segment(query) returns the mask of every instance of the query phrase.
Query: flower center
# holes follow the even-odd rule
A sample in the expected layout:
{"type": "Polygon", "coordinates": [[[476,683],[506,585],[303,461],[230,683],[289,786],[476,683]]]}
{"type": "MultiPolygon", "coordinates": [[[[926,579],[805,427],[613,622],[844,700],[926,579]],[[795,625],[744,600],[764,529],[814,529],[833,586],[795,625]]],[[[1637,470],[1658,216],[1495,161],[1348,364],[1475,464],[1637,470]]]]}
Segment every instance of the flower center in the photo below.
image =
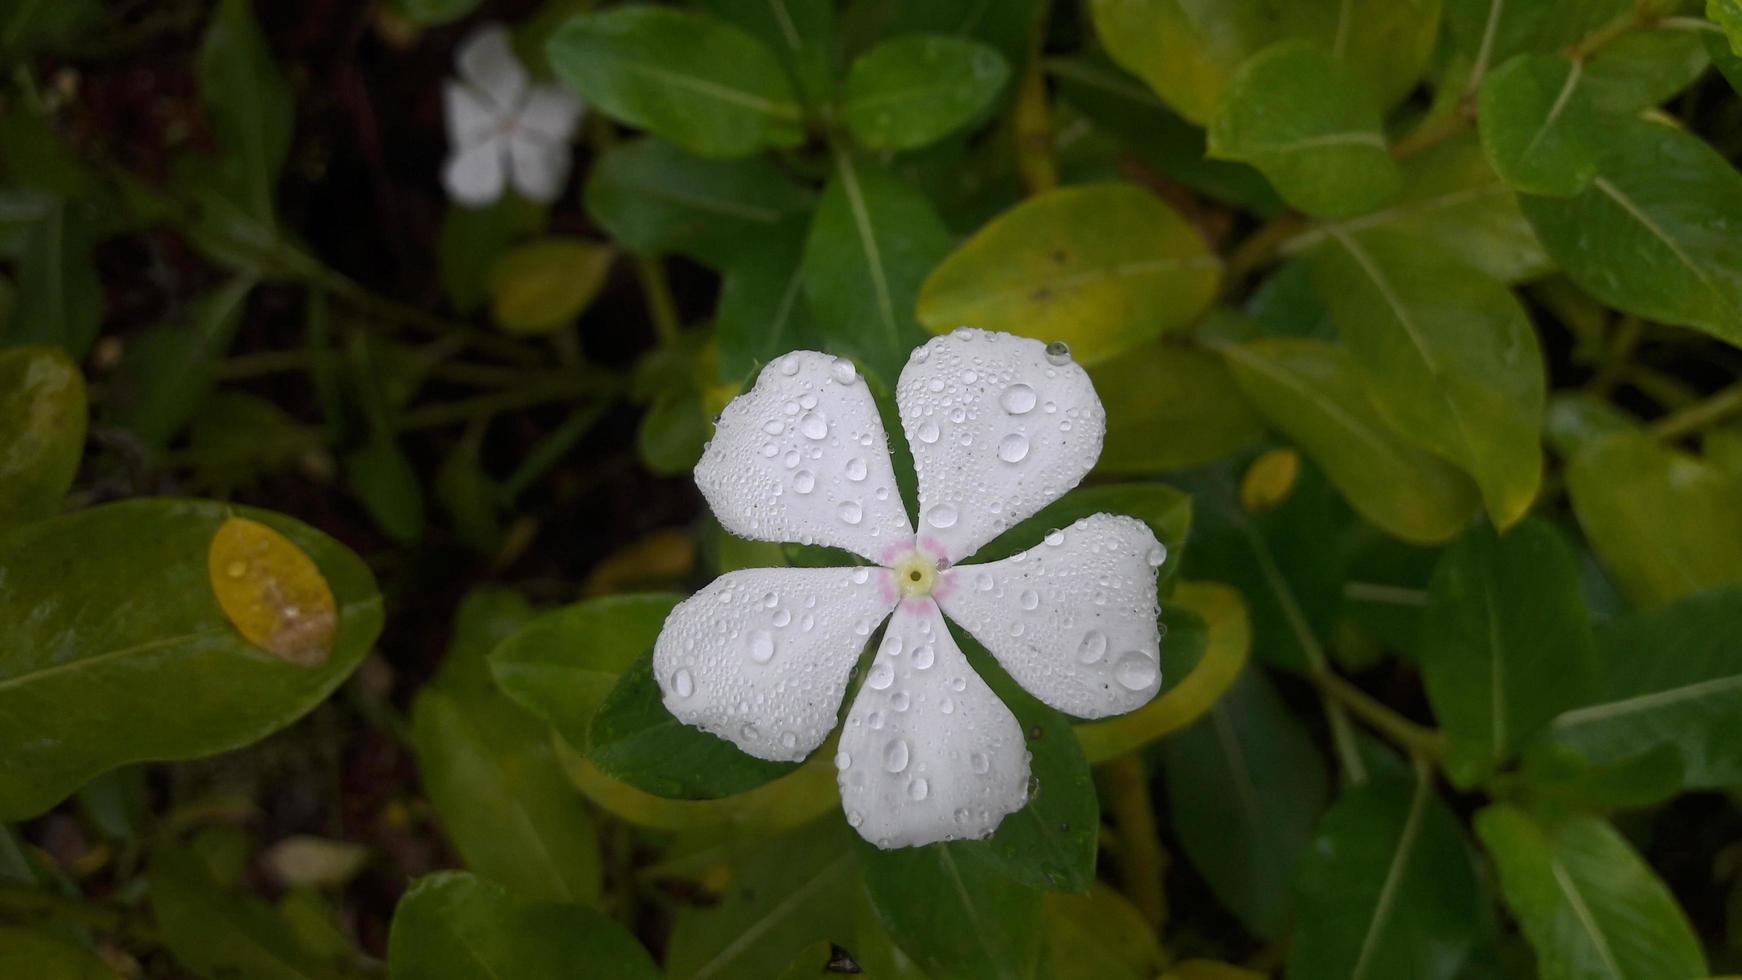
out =
{"type": "Polygon", "coordinates": [[[930,595],[937,581],[937,567],[933,561],[921,553],[912,552],[895,564],[892,569],[898,589],[904,598],[916,598],[930,595]]]}

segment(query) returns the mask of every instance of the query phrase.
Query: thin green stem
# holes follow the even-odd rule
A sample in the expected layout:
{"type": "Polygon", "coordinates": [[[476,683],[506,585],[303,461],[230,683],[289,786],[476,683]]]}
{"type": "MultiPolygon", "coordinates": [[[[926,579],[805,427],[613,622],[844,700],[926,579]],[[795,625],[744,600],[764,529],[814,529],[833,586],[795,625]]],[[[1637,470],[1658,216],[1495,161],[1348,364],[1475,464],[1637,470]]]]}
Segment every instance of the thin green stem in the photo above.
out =
{"type": "Polygon", "coordinates": [[[1043,40],[1048,17],[1043,2],[1031,40],[1027,62],[1023,70],[1012,118],[1017,169],[1027,193],[1034,195],[1054,189],[1058,184],[1058,166],[1054,155],[1055,141],[1044,64],[1043,40]]]}
{"type": "Polygon", "coordinates": [[[13,883],[0,883],[0,920],[71,923],[147,946],[161,946],[162,939],[148,919],[122,907],[53,894],[13,883]]]}
{"type": "Polygon", "coordinates": [[[1409,751],[1412,756],[1436,762],[1443,753],[1443,736],[1437,731],[1410,721],[1333,672],[1327,671],[1313,676],[1322,691],[1377,731],[1409,751]]]}
{"type": "Polygon", "coordinates": [[[1127,754],[1110,760],[1097,767],[1104,798],[1112,817],[1118,846],[1116,863],[1125,894],[1152,927],[1158,928],[1167,920],[1168,908],[1163,882],[1170,859],[1161,845],[1147,779],[1142,763],[1135,754],[1127,754]]]}
{"type": "Polygon", "coordinates": [[[557,383],[529,386],[420,408],[403,413],[395,427],[400,431],[410,431],[468,422],[504,413],[549,403],[581,399],[597,393],[597,384],[588,378],[557,383]]]}
{"type": "Polygon", "coordinates": [[[1651,434],[1661,440],[1670,441],[1699,432],[1726,419],[1731,415],[1742,413],[1742,382],[1723,389],[1709,397],[1656,420],[1650,427],[1651,434]]]}
{"type": "Polygon", "coordinates": [[[562,459],[574,446],[604,415],[613,401],[603,398],[590,405],[576,411],[556,429],[535,446],[502,485],[500,493],[504,502],[510,504],[562,459]]]}
{"type": "Polygon", "coordinates": [[[637,275],[656,334],[662,346],[673,346],[679,339],[682,331],[681,322],[663,262],[655,258],[638,256],[635,261],[637,275]]]}

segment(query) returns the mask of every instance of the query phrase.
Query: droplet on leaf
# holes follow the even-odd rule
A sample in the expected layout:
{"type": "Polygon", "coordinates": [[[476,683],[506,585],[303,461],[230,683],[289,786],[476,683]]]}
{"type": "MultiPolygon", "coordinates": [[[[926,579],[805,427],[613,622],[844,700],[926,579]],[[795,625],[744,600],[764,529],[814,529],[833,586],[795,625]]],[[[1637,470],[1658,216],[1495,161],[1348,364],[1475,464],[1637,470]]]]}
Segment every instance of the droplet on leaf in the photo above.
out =
{"type": "Polygon", "coordinates": [[[324,663],[332,653],[337,626],[337,607],[331,588],[311,558],[286,537],[261,522],[231,516],[214,533],[208,550],[208,574],[213,593],[227,618],[249,643],[297,666],[314,667],[324,663]]]}

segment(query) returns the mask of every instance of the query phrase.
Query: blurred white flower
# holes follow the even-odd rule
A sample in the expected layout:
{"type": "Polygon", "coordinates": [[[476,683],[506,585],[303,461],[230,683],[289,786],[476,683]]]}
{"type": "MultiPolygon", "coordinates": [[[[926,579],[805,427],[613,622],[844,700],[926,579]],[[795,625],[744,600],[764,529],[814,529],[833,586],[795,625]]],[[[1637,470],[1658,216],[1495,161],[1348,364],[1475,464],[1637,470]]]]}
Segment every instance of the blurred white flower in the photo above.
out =
{"type": "Polygon", "coordinates": [[[1064,494],[1087,474],[1101,451],[1106,417],[1088,376],[1063,345],[964,328],[916,349],[901,374],[895,397],[914,460],[921,527],[916,535],[900,496],[878,409],[851,361],[805,350],[779,357],[724,412],[695,472],[697,483],[723,527],[743,537],[845,548],[876,564],[848,568],[763,568],[732,571],[674,609],[655,644],[654,669],[670,712],[764,760],[802,760],[833,730],[852,668],[872,631],[894,613],[842,730],[834,762],[848,821],[866,840],[887,848],[985,836],[1028,801],[1029,755],[1018,720],[974,671],[951,636],[944,614],[982,643],[1017,682],[1045,703],[1072,716],[1095,718],[1131,711],[1152,699],[1160,684],[1157,572],[1167,552],[1143,522],[1100,513],[1052,531],[1032,549],[995,562],[961,564],[986,543],[1064,494]]]}
{"type": "Polygon", "coordinates": [[[460,46],[456,61],[460,78],[444,84],[444,106],[452,149],[443,169],[443,183],[453,200],[469,206],[482,206],[498,200],[509,183],[524,197],[545,204],[560,195],[570,170],[570,141],[584,108],[576,96],[558,85],[531,85],[527,71],[514,54],[507,30],[500,25],[488,25],[471,34],[460,46]]]}

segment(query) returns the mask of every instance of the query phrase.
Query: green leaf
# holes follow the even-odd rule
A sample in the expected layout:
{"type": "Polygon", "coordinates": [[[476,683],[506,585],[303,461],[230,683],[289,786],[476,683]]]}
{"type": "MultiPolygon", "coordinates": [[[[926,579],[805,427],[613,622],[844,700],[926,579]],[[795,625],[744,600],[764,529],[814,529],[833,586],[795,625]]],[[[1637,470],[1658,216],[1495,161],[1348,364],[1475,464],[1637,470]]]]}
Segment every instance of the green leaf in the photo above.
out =
{"type": "Polygon", "coordinates": [[[1552,257],[1580,287],[1602,302],[1649,319],[1697,328],[1735,345],[1742,345],[1742,234],[1731,217],[1742,212],[1742,175],[1701,139],[1677,128],[1653,122],[1616,119],[1606,127],[1598,172],[1589,190],[1569,198],[1524,197],[1523,209],[1552,257]]]}
{"type": "Polygon", "coordinates": [[[1712,64],[1701,37],[1708,30],[1698,20],[1691,18],[1666,18],[1647,28],[1630,32],[1605,45],[1590,59],[1588,85],[1593,102],[1608,113],[1634,114],[1666,102],[1697,81],[1712,64]]]}
{"type": "Polygon", "coordinates": [[[330,693],[371,648],[382,622],[381,600],[369,569],[345,547],[301,523],[273,514],[218,503],[160,498],[114,503],[28,525],[0,537],[0,575],[8,584],[0,599],[0,759],[0,820],[39,814],[96,774],[129,762],[197,758],[257,741],[301,716],[330,693]],[[211,590],[207,554],[212,535],[231,513],[260,521],[281,532],[312,558],[337,600],[336,647],[319,667],[300,667],[249,645],[226,618],[211,590]]]}
{"type": "Polygon", "coordinates": [[[1337,3],[1328,37],[1321,33],[1321,43],[1327,43],[1335,58],[1374,95],[1381,110],[1394,106],[1415,88],[1433,57],[1440,26],[1442,0],[1351,0],[1337,3]]]}
{"type": "Polygon", "coordinates": [[[703,0],[703,6],[715,15],[734,24],[775,50],[797,82],[799,91],[807,105],[814,108],[829,99],[834,81],[836,46],[834,5],[793,0],[703,0]]]}
{"type": "Polygon", "coordinates": [[[687,387],[671,389],[661,392],[642,419],[637,446],[643,464],[654,473],[664,475],[686,475],[693,469],[701,456],[711,432],[711,420],[704,410],[700,393],[687,387]]]}
{"type": "Polygon", "coordinates": [[[54,514],[73,481],[83,454],[88,413],[85,383],[77,365],[57,348],[35,346],[0,350],[0,530],[54,514]]]}
{"type": "Polygon", "coordinates": [[[1408,541],[1427,544],[1448,541],[1467,525],[1479,505],[1475,489],[1466,477],[1441,460],[1401,439],[1380,417],[1362,386],[1351,358],[1338,347],[1316,341],[1274,339],[1220,347],[1242,391],[1270,424],[1286,434],[1322,467],[1329,479],[1360,514],[1387,532],[1408,541]]]}
{"type": "Polygon", "coordinates": [[[746,755],[729,742],[682,723],[667,711],[653,673],[650,649],[629,667],[598,709],[589,733],[589,758],[603,772],[634,787],[659,796],[680,799],[713,799],[753,789],[796,769],[796,764],[770,762],[746,755]]]}
{"type": "Polygon", "coordinates": [[[1107,433],[1095,471],[1108,475],[1148,476],[1194,468],[1252,447],[1264,436],[1263,423],[1241,395],[1221,357],[1203,349],[1160,343],[1138,347],[1091,370],[1089,374],[1107,412],[1107,433]]]}
{"type": "Polygon", "coordinates": [[[1203,721],[1165,742],[1165,786],[1174,830],[1188,859],[1224,907],[1233,912],[1256,936],[1275,937],[1285,934],[1294,912],[1290,881],[1328,799],[1328,773],[1315,742],[1260,671],[1247,671],[1203,721]]]}
{"type": "Polygon", "coordinates": [[[1489,75],[1481,88],[1478,121],[1484,149],[1499,175],[1517,191],[1543,195],[1565,196],[1582,192],[1594,179],[1603,138],[1599,118],[1584,84],[1588,79],[1584,62],[1546,55],[1526,54],[1514,58],[1489,75]]]}
{"type": "Polygon", "coordinates": [[[411,543],[421,537],[425,519],[422,479],[398,445],[388,435],[375,435],[363,446],[345,456],[344,467],[349,488],[384,532],[401,543],[411,543]]]}
{"type": "Polygon", "coordinates": [[[921,193],[870,161],[854,159],[844,153],[836,153],[834,170],[813,220],[804,252],[802,273],[806,299],[832,349],[856,356],[886,381],[896,379],[912,348],[927,339],[915,319],[914,306],[923,280],[949,248],[949,237],[931,202],[921,193]]]}
{"type": "Polygon", "coordinates": [[[241,276],[197,300],[187,311],[186,322],[168,323],[154,329],[127,346],[118,383],[123,393],[119,421],[149,446],[164,448],[202,408],[216,384],[216,366],[233,344],[255,282],[251,277],[241,276]]]}
{"type": "MultiPolygon", "coordinates": [[[[704,881],[726,882],[715,902],[681,907],[675,916],[667,956],[667,973],[672,979],[715,978],[722,980],[763,980],[780,972],[805,946],[820,939],[848,945],[852,939],[859,881],[859,868],[844,822],[832,815],[791,832],[745,843],[728,834],[720,845],[677,859],[685,865],[695,866],[704,881]]],[[[655,869],[665,878],[669,868],[655,869]]]]}
{"type": "Polygon", "coordinates": [[[597,841],[589,812],[553,758],[546,728],[491,692],[432,690],[421,691],[413,710],[413,738],[425,787],[447,833],[468,866],[528,898],[592,904],[598,898],[600,869],[597,841]]]}
{"type": "Polygon", "coordinates": [[[1557,530],[1543,520],[1528,518],[1502,537],[1485,527],[1473,530],[1444,552],[1434,572],[1421,629],[1419,657],[1433,711],[1447,737],[1446,768],[1453,782],[1461,788],[1474,787],[1502,766],[1559,712],[1585,701],[1595,682],[1596,660],[1577,559],[1557,530]]]}
{"type": "Polygon", "coordinates": [[[1594,811],[1650,806],[1668,800],[1684,789],[1684,771],[1679,749],[1672,741],[1659,744],[1655,748],[1608,762],[1592,764],[1579,751],[1566,743],[1540,739],[1524,754],[1520,774],[1526,798],[1534,808],[1551,812],[1555,809],[1594,811]]]}
{"type": "Polygon", "coordinates": [[[18,289],[15,306],[0,329],[0,339],[7,345],[40,344],[60,346],[71,357],[82,360],[96,338],[103,310],[103,290],[91,258],[95,234],[88,221],[63,202],[51,200],[32,215],[17,262],[18,289]]]}
{"type": "Polygon", "coordinates": [[[36,980],[118,980],[118,975],[96,954],[55,935],[11,926],[0,926],[0,975],[32,978],[36,980]]]}
{"type": "Polygon", "coordinates": [[[636,980],[656,980],[661,975],[646,952],[627,931],[602,914],[574,904],[524,902],[487,880],[462,872],[439,872],[414,881],[395,911],[389,940],[388,961],[394,980],[473,980],[480,977],[549,980],[574,977],[579,966],[590,975],[636,980]]]}
{"type": "Polygon", "coordinates": [[[555,729],[576,748],[586,750],[591,721],[620,676],[653,645],[667,615],[682,597],[664,594],[610,596],[586,600],[541,615],[505,639],[490,653],[490,670],[502,692],[555,729]]]}
{"type": "Polygon", "coordinates": [[[719,347],[719,377],[732,382],[749,377],[758,367],[791,350],[813,348],[820,342],[818,327],[803,294],[803,255],[807,224],[796,220],[739,241],[740,253],[725,272],[715,316],[715,334],[719,347]]]}
{"type": "Polygon", "coordinates": [[[259,899],[226,891],[212,876],[204,860],[190,849],[166,849],[155,854],[148,871],[151,906],[165,944],[182,966],[201,978],[249,977],[264,980],[328,980],[334,976],[313,953],[304,948],[285,920],[259,899]]]}
{"type": "Polygon", "coordinates": [[[944,333],[964,324],[1069,344],[1077,361],[1092,365],[1191,322],[1214,298],[1220,277],[1220,262],[1211,254],[1197,230],[1153,193],[1131,184],[1107,183],[1052,190],[1027,200],[999,216],[951,253],[927,278],[919,298],[918,318],[934,333],[944,333]]]}
{"type": "Polygon", "coordinates": [[[1742,41],[1734,40],[1742,37],[1742,28],[1727,28],[1727,33],[1712,31],[1702,32],[1702,39],[1707,55],[1736,91],[1742,92],[1742,41]]]}
{"type": "Polygon", "coordinates": [[[1735,55],[1742,58],[1742,0],[1706,0],[1705,12],[1708,19],[1720,27],[1735,55]]]}
{"type": "Polygon", "coordinates": [[[630,6],[572,18],[553,35],[546,49],[553,71],[588,103],[622,122],[648,130],[692,152],[715,157],[747,156],[768,147],[793,147],[804,141],[803,115],[785,70],[769,47],[731,24],[703,14],[649,6],[630,6]]]}
{"type": "Polygon", "coordinates": [[[769,234],[809,207],[811,195],[767,160],[712,160],[694,156],[658,139],[641,139],[612,147],[596,162],[585,187],[586,210],[617,242],[642,255],[685,254],[716,268],[728,268],[746,258],[745,237],[769,234]]]}
{"type": "Polygon", "coordinates": [[[1476,480],[1494,525],[1503,529],[1518,520],[1534,501],[1542,476],[1541,422],[1547,374],[1529,318],[1515,296],[1502,284],[1438,250],[1419,246],[1407,251],[1374,251],[1340,231],[1331,233],[1337,247],[1320,250],[1313,255],[1313,278],[1362,377],[1363,385],[1380,415],[1403,437],[1453,462],[1476,480]]]}
{"type": "Polygon", "coordinates": [[[1310,214],[1333,217],[1368,213],[1395,197],[1402,187],[1402,175],[1388,151],[1373,95],[1329,54],[1308,42],[1289,42],[1272,46],[1245,63],[1231,80],[1209,129],[1208,145],[1210,156],[1248,162],[1264,173],[1288,202],[1310,214]]]}
{"type": "Polygon", "coordinates": [[[1476,817],[1476,830],[1497,865],[1502,894],[1528,936],[1544,980],[1600,977],[1621,980],[1708,976],[1708,969],[1698,940],[1669,890],[1609,824],[1595,817],[1573,817],[1552,827],[1541,826],[1515,807],[1502,804],[1483,809],[1476,817]]]}
{"type": "Polygon", "coordinates": [[[408,19],[417,24],[433,25],[450,23],[464,17],[477,7],[482,0],[392,0],[392,6],[408,19]]]}
{"type": "Polygon", "coordinates": [[[1435,793],[1431,772],[1419,768],[1412,778],[1389,774],[1348,790],[1326,814],[1299,866],[1297,881],[1300,924],[1290,952],[1288,974],[1291,980],[1375,980],[1405,976],[1417,980],[1455,980],[1469,955],[1486,914],[1486,900],[1458,822],[1435,793]]]}
{"type": "Polygon", "coordinates": [[[980,118],[1007,81],[1010,71],[1001,54],[989,47],[956,36],[913,34],[886,41],[855,59],[842,86],[839,113],[849,132],[865,147],[876,150],[906,150],[928,145],[980,118]]]}
{"type": "MultiPolygon", "coordinates": [[[[547,209],[516,194],[506,194],[493,203],[480,209],[451,204],[443,214],[437,245],[438,270],[444,294],[451,305],[460,312],[471,312],[487,298],[486,280],[495,260],[519,238],[541,232],[547,222],[547,209]]],[[[595,166],[595,180],[599,169],[605,165],[603,161],[595,166]]]]}
{"type": "Polygon", "coordinates": [[[1042,974],[1056,980],[1151,980],[1159,975],[1166,958],[1158,943],[1152,927],[1129,901],[1107,885],[1097,883],[1086,895],[1048,894],[1045,899],[1046,938],[1042,974]]]}
{"type": "Polygon", "coordinates": [[[0,63],[9,63],[42,48],[58,49],[103,15],[102,7],[91,0],[66,0],[62,3],[51,0],[29,0],[13,5],[0,19],[0,63]]]}
{"type": "Polygon", "coordinates": [[[1009,879],[985,851],[962,848],[959,843],[881,851],[862,841],[856,841],[872,906],[895,943],[927,973],[936,976],[1023,978],[1034,976],[1042,945],[1042,893],[1009,879]]]}
{"type": "Polygon", "coordinates": [[[1734,735],[1742,721],[1742,652],[1734,642],[1742,625],[1742,590],[1726,589],[1704,593],[1652,612],[1637,614],[1610,623],[1598,635],[1600,685],[1594,696],[1554,719],[1550,735],[1557,741],[1570,745],[1593,763],[1609,765],[1667,744],[1680,754],[1684,786],[1691,788],[1717,788],[1742,783],[1742,749],[1734,735]]]}
{"type": "Polygon", "coordinates": [[[1711,587],[1742,583],[1742,550],[1733,546],[1742,536],[1742,476],[1705,462],[1685,452],[1661,445],[1644,431],[1621,431],[1589,446],[1573,458],[1567,469],[1567,490],[1580,525],[1608,572],[1631,599],[1645,606],[1660,606],[1711,587]]]}
{"type": "Polygon", "coordinates": [[[492,298],[492,316],[503,331],[512,334],[548,334],[570,323],[588,307],[603,286],[616,252],[609,246],[575,238],[549,236],[516,248],[495,260],[488,277],[488,288],[492,298]]]}
{"type": "Polygon", "coordinates": [[[226,194],[251,217],[269,229],[275,225],[274,191],[291,145],[294,105],[290,89],[273,61],[269,48],[252,11],[250,0],[221,0],[206,32],[199,51],[198,72],[201,97],[210,116],[214,135],[223,152],[217,166],[226,194]]]}

